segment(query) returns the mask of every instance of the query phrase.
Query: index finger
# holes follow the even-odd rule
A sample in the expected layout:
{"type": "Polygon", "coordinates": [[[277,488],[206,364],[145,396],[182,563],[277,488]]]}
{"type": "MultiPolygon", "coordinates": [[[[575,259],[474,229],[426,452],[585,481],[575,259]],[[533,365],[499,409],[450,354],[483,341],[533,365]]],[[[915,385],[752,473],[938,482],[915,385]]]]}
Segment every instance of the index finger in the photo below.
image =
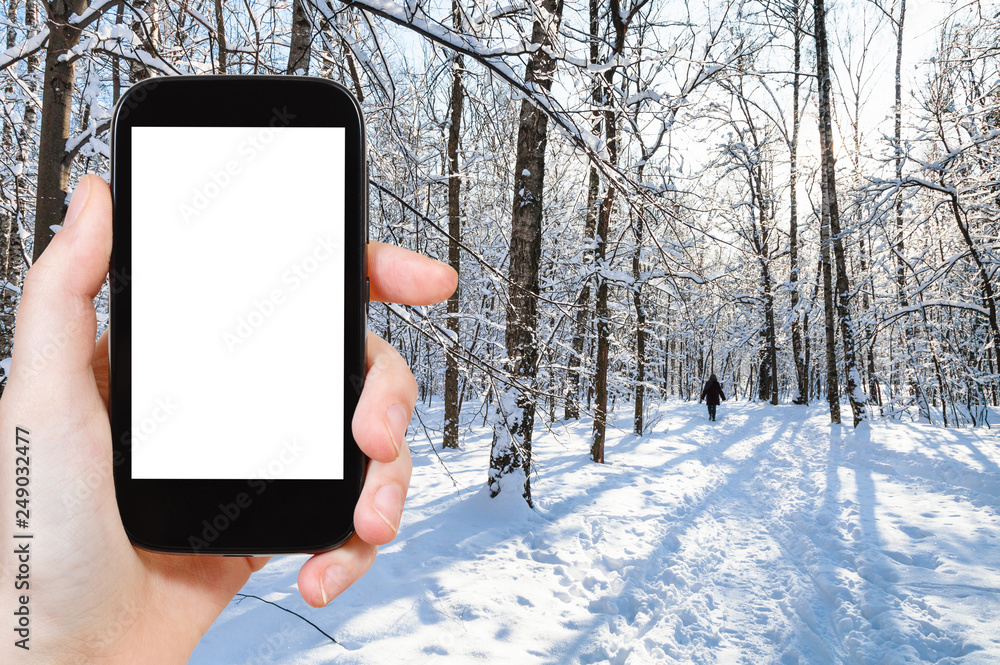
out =
{"type": "Polygon", "coordinates": [[[388,302],[412,305],[428,305],[443,301],[451,295],[457,286],[458,274],[450,266],[415,252],[384,243],[372,241],[368,244],[367,255],[371,301],[388,302]]]}

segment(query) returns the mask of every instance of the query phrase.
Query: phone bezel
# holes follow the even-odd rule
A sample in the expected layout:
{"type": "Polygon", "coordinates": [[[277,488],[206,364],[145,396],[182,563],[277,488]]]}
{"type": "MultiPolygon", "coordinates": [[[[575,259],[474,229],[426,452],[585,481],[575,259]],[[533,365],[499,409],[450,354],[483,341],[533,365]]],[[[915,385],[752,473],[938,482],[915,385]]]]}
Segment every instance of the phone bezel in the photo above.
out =
{"type": "Polygon", "coordinates": [[[339,84],[319,77],[204,75],[149,78],[130,87],[115,106],[111,128],[111,178],[114,236],[110,262],[109,407],[114,453],[114,476],[117,500],[125,531],[135,546],[154,551],[192,554],[261,555],[326,551],[345,543],[353,533],[353,513],[362,488],[366,459],[354,440],[350,426],[365,377],[367,198],[366,146],[363,115],[355,98],[339,84]],[[345,127],[345,221],[344,478],[340,480],[245,480],[133,479],[131,472],[131,126],[205,127],[222,126],[271,127],[277,118],[291,127],[345,127]],[[232,504],[241,510],[238,517],[229,520],[232,504]]]}

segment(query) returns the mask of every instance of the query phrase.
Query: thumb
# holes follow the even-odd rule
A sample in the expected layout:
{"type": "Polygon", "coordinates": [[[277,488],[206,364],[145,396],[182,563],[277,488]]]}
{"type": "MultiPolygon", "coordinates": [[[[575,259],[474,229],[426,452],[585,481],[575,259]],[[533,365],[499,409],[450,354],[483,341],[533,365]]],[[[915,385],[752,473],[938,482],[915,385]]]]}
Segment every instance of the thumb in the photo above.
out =
{"type": "Polygon", "coordinates": [[[72,197],[63,226],[27,273],[17,315],[11,367],[11,378],[22,376],[26,378],[49,374],[63,376],[89,370],[94,353],[96,330],[96,316],[92,300],[98,293],[107,275],[112,242],[112,207],[109,187],[99,176],[84,175],[72,197]]]}

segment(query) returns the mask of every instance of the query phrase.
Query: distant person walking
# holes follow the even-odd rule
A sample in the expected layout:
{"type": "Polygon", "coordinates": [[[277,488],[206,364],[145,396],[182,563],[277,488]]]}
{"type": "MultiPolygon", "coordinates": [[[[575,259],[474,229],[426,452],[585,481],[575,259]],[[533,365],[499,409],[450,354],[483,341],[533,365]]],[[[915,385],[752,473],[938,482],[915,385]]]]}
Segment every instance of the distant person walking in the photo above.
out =
{"type": "Polygon", "coordinates": [[[699,404],[703,400],[706,402],[710,421],[715,421],[717,407],[720,403],[720,397],[723,402],[727,399],[715,374],[713,372],[706,383],[699,399],[699,404]]]}

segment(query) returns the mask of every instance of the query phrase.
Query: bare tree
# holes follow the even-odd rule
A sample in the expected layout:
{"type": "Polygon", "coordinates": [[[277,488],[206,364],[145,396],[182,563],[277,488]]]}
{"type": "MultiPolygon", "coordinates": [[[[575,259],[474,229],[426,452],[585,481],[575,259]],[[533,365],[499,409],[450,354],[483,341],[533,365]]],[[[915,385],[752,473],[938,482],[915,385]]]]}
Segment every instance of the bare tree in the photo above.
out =
{"type": "MultiPolygon", "coordinates": [[[[9,208],[0,208],[0,229],[3,252],[3,273],[0,288],[0,325],[2,329],[2,339],[0,345],[0,357],[9,358],[12,346],[17,291],[23,271],[23,260],[18,230],[21,211],[21,173],[13,177],[14,191],[9,208]]],[[[34,116],[29,127],[27,117],[25,117],[23,133],[17,146],[16,124],[8,111],[3,120],[2,139],[3,155],[17,155],[25,158],[18,160],[21,172],[27,159],[25,139],[29,138],[34,126],[34,116]]],[[[7,11],[6,42],[7,49],[14,49],[18,39],[16,28],[18,21],[19,0],[10,0],[7,11]]],[[[37,17],[33,17],[30,9],[25,7],[25,27],[29,30],[37,21],[37,17]]],[[[14,84],[11,80],[4,88],[5,97],[10,100],[14,95],[14,84]]],[[[33,0],[28,1],[34,7],[33,0]]]]}
{"type": "MultiPolygon", "coordinates": [[[[548,137],[548,116],[527,98],[521,101],[515,168],[509,267],[510,301],[506,319],[506,346],[510,376],[520,384],[531,388],[537,372],[538,348],[536,334],[545,167],[545,150],[548,137]]],[[[530,479],[532,434],[535,412],[535,397],[529,391],[510,386],[496,399],[500,414],[491,451],[488,481],[492,497],[501,492],[501,478],[516,471],[523,473],[523,498],[531,505],[530,479]]],[[[525,72],[525,82],[546,92],[550,91],[556,62],[549,49],[561,18],[563,6],[562,0],[539,0],[538,6],[542,11],[535,13],[532,28],[532,42],[540,46],[530,54],[525,72]]]]}
{"type": "Polygon", "coordinates": [[[796,389],[793,404],[809,404],[808,367],[803,352],[802,329],[802,317],[800,313],[799,272],[799,245],[798,188],[799,164],[798,157],[800,122],[800,105],[802,40],[805,5],[797,0],[790,8],[793,16],[791,28],[793,41],[792,135],[789,147],[789,276],[792,317],[791,327],[793,356],[796,379],[796,389]]]}
{"type": "MultiPolygon", "coordinates": [[[[565,411],[565,419],[575,419],[579,417],[579,388],[585,340],[592,314],[590,304],[592,277],[587,273],[576,302],[575,324],[567,380],[565,411]]],[[[596,164],[590,163],[588,169],[588,182],[582,253],[582,269],[589,272],[592,267],[593,251],[592,247],[597,225],[597,209],[599,190],[599,176],[596,164]]],[[[599,34],[600,26],[597,0],[589,0],[589,65],[594,66],[598,63],[600,41],[599,34]]],[[[598,110],[601,98],[601,90],[599,81],[595,80],[592,87],[591,106],[592,119],[591,128],[595,136],[600,136],[602,116],[598,110]]]]}
{"type": "MultiPolygon", "coordinates": [[[[906,0],[899,0],[899,17],[893,21],[896,29],[896,52],[894,78],[894,138],[896,176],[898,180],[902,178],[904,155],[902,136],[902,82],[901,69],[904,38],[904,26],[906,6],[906,0]]],[[[896,243],[895,249],[897,264],[896,276],[900,306],[905,308],[908,304],[906,292],[905,275],[905,253],[903,230],[902,196],[897,196],[895,201],[896,243]]]]}
{"type": "Polygon", "coordinates": [[[293,0],[293,9],[287,73],[292,75],[299,71],[306,75],[309,71],[312,36],[312,23],[310,15],[311,6],[302,0],[293,0]]]}
{"type": "Polygon", "coordinates": [[[224,0],[214,0],[215,18],[216,23],[215,30],[215,37],[218,45],[217,52],[217,64],[216,71],[220,74],[227,74],[227,69],[228,49],[225,23],[224,6],[224,0]]]}
{"type": "MultiPolygon", "coordinates": [[[[824,0],[814,0],[814,31],[816,47],[821,163],[821,224],[827,225],[829,230],[829,241],[823,244],[825,251],[829,251],[828,245],[832,245],[836,274],[836,310],[843,346],[847,393],[851,404],[855,426],[865,419],[866,400],[857,367],[855,352],[854,327],[850,312],[850,293],[837,197],[836,174],[834,159],[831,96],[831,80],[824,0]]],[[[837,383],[835,359],[828,357],[828,391],[830,391],[831,416],[832,422],[840,422],[839,396],[833,389],[837,383]]],[[[827,350],[830,357],[834,348],[833,337],[832,297],[827,297],[827,350]]],[[[828,262],[824,262],[824,289],[828,281],[828,262]]]]}
{"type": "MultiPolygon", "coordinates": [[[[598,277],[596,313],[597,329],[597,352],[595,372],[595,394],[593,440],[591,448],[591,457],[594,462],[604,463],[608,398],[608,361],[610,338],[610,325],[608,305],[608,280],[602,272],[598,277]]],[[[613,63],[602,73],[602,104],[604,108],[604,126],[609,163],[616,167],[618,163],[619,142],[618,135],[618,114],[612,102],[618,65],[613,63]]],[[[637,0],[624,14],[619,0],[610,0],[608,15],[614,35],[609,61],[616,63],[624,51],[626,35],[630,25],[648,0],[637,0]]],[[[599,270],[606,259],[611,217],[614,211],[616,189],[610,183],[601,204],[596,229],[597,251],[596,261],[599,270]]]]}
{"type": "MultiPolygon", "coordinates": [[[[448,187],[448,260],[452,268],[460,275],[461,201],[461,179],[459,159],[459,149],[464,98],[463,77],[464,60],[462,54],[454,53],[451,59],[452,81],[449,108],[447,155],[448,187]]],[[[446,351],[444,398],[445,405],[443,446],[447,448],[458,448],[459,406],[459,357],[450,347],[446,351]]],[[[459,317],[460,287],[456,289],[447,302],[447,327],[452,336],[451,345],[457,347],[460,342],[460,321],[459,317]]],[[[458,0],[452,0],[453,25],[457,31],[461,26],[461,7],[458,0]]]]}

